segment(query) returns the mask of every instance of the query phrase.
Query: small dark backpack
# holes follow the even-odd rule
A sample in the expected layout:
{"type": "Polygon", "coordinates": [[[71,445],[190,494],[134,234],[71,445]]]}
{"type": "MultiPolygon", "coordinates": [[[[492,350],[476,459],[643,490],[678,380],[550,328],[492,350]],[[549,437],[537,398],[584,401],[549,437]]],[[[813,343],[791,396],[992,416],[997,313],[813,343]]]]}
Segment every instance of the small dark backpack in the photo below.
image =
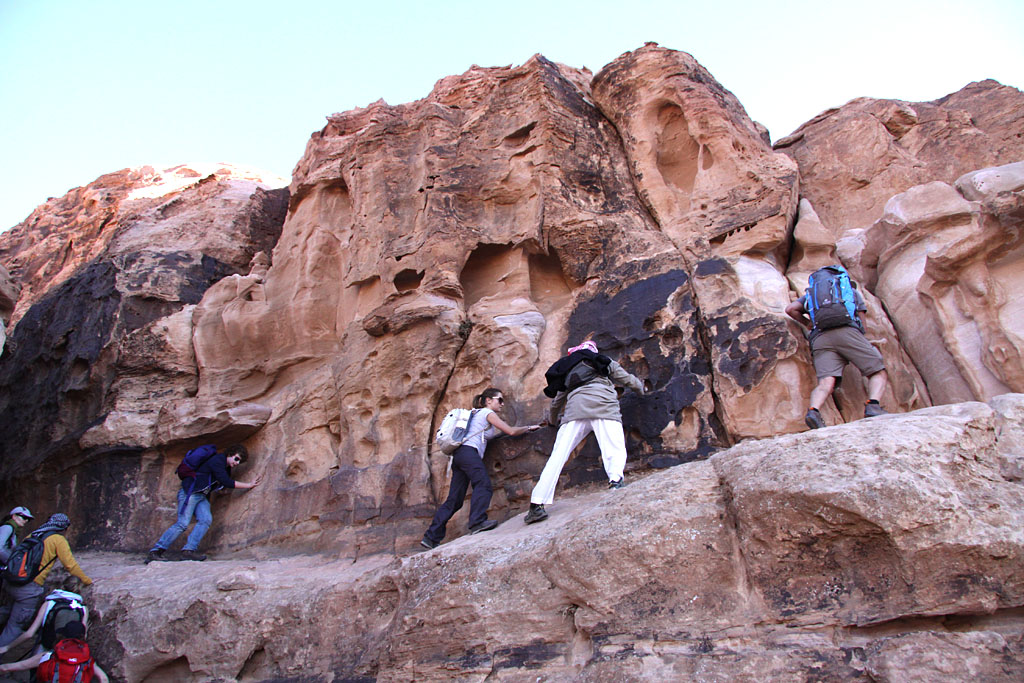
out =
{"type": "Polygon", "coordinates": [[[214,455],[218,452],[214,445],[207,444],[188,451],[179,465],[177,469],[177,474],[181,480],[195,478],[200,467],[214,455]]]}
{"type": "Polygon", "coordinates": [[[90,683],[95,675],[94,662],[88,644],[83,640],[71,638],[67,638],[56,643],[50,658],[40,664],[36,671],[37,680],[43,683],[90,683]]]}
{"type": "Polygon", "coordinates": [[[39,536],[33,534],[21,542],[11,553],[6,566],[0,575],[6,583],[17,586],[25,585],[37,577],[40,572],[56,560],[56,556],[44,566],[40,566],[44,551],[44,540],[54,531],[39,536]]]}
{"type": "Polygon", "coordinates": [[[856,314],[856,299],[849,275],[841,266],[827,266],[816,271],[809,276],[805,307],[814,327],[819,330],[823,330],[846,326],[861,327],[856,314]]]}
{"type": "Polygon", "coordinates": [[[87,617],[87,610],[80,596],[70,593],[58,597],[48,596],[48,600],[53,603],[46,615],[44,622],[40,629],[40,643],[44,649],[53,650],[59,638],[58,634],[68,623],[78,622],[85,626],[87,617]]]}

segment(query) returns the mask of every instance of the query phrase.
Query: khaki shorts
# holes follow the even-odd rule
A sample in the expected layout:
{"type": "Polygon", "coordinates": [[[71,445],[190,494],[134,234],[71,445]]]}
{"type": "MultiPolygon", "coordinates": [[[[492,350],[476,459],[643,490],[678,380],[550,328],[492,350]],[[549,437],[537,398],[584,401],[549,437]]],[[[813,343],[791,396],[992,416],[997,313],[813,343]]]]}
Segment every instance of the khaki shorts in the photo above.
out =
{"type": "Polygon", "coordinates": [[[886,368],[880,353],[857,328],[846,326],[822,331],[818,334],[811,343],[812,354],[816,375],[820,379],[826,377],[841,377],[846,363],[853,363],[866,378],[886,368]]]}

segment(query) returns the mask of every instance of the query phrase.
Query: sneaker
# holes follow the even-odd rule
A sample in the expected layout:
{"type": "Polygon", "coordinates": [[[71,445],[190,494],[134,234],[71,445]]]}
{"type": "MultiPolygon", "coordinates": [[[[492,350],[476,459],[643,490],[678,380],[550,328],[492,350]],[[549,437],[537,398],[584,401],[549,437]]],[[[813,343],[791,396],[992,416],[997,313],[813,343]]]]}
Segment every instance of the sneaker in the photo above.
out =
{"type": "Polygon", "coordinates": [[[439,546],[440,544],[424,537],[420,542],[420,546],[427,550],[433,549],[439,546]]]}
{"type": "Polygon", "coordinates": [[[614,481],[609,481],[608,488],[611,489],[620,489],[625,486],[624,477],[623,477],[618,480],[614,481]]]}
{"type": "Polygon", "coordinates": [[[812,408],[807,411],[805,418],[805,424],[811,429],[823,428],[827,426],[820,414],[818,410],[812,408]]]}
{"type": "Polygon", "coordinates": [[[525,524],[531,524],[542,521],[548,518],[548,514],[545,510],[543,505],[531,503],[530,508],[524,519],[525,524]]]}
{"type": "Polygon", "coordinates": [[[145,560],[145,564],[155,561],[168,561],[168,559],[165,555],[165,549],[159,548],[148,551],[150,552],[145,560]]]}
{"type": "Polygon", "coordinates": [[[495,520],[491,520],[487,519],[474,526],[470,527],[470,533],[473,534],[491,530],[497,527],[500,524],[495,520]]]}
{"type": "Polygon", "coordinates": [[[869,401],[865,405],[864,417],[866,418],[871,417],[888,414],[890,414],[877,403],[873,403],[869,401]]]}
{"type": "Polygon", "coordinates": [[[197,552],[198,551],[183,550],[181,554],[181,561],[205,561],[207,558],[207,556],[197,552]]]}

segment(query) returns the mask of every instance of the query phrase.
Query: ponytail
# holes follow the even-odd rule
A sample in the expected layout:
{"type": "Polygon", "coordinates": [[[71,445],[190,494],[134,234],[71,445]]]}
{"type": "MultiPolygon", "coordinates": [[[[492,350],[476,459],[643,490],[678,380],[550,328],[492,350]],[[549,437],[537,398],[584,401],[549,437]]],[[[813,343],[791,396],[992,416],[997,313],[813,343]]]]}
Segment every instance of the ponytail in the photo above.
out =
{"type": "Polygon", "coordinates": [[[487,389],[473,399],[472,406],[475,409],[479,409],[485,407],[485,400],[496,397],[502,394],[501,390],[492,387],[487,389]]]}

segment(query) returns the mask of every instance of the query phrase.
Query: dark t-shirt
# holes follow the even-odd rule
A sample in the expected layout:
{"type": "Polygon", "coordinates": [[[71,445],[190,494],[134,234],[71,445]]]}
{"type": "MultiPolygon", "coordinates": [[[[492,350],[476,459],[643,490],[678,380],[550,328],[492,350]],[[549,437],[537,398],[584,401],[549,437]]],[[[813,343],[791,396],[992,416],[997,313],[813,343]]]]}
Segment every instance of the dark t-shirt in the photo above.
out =
{"type": "Polygon", "coordinates": [[[235,488],[235,481],[231,478],[229,469],[226,462],[226,455],[218,453],[211,457],[199,467],[196,473],[195,483],[192,489],[192,493],[201,492],[207,489],[214,490],[225,488],[235,488]]]}

